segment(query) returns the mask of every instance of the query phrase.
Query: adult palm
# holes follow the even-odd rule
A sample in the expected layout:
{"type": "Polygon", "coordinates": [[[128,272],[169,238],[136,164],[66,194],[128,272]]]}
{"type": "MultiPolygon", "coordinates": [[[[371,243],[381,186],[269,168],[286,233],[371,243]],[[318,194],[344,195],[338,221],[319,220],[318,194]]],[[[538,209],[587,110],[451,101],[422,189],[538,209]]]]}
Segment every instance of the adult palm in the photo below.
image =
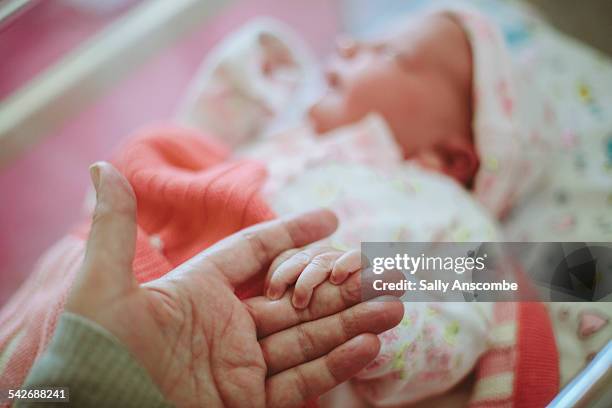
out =
{"type": "Polygon", "coordinates": [[[258,225],[230,237],[209,248],[160,279],[141,285],[135,281],[132,269],[136,236],[136,207],[134,195],[127,181],[109,164],[101,163],[92,167],[92,177],[97,193],[97,203],[84,262],[68,300],[66,310],[85,316],[106,328],[125,344],[149,373],[166,398],[178,406],[299,406],[345,380],[369,363],[378,352],[379,343],[374,335],[393,326],[401,317],[401,303],[358,303],[353,279],[353,291],[328,285],[313,301],[313,307],[304,311],[295,311],[286,297],[277,303],[258,298],[243,302],[233,293],[236,287],[266,269],[274,258],[285,250],[303,246],[329,235],[337,226],[334,214],[324,210],[258,225]]]}

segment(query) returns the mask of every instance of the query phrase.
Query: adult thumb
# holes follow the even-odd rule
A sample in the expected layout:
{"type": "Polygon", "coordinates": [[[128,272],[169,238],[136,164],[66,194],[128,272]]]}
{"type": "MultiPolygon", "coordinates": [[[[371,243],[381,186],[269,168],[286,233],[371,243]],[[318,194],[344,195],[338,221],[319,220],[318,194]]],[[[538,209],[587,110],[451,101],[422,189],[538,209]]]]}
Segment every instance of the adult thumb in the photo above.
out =
{"type": "Polygon", "coordinates": [[[85,302],[89,303],[101,300],[112,298],[135,286],[136,281],[133,275],[132,268],[136,244],[136,201],[134,193],[129,183],[111,164],[104,162],[97,162],[90,167],[91,179],[96,191],[96,202],[83,265],[77,276],[67,307],[72,304],[85,302]]]}

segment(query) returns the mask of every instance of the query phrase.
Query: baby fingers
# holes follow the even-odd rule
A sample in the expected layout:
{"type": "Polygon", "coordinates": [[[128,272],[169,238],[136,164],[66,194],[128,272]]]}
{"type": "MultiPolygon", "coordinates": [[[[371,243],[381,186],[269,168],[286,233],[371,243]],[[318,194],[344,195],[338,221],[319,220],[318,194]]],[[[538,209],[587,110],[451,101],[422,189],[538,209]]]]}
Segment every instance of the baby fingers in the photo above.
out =
{"type": "Polygon", "coordinates": [[[278,258],[285,258],[285,260],[279,264],[274,261],[269,274],[270,277],[267,286],[266,296],[271,299],[279,299],[285,292],[288,286],[293,285],[308,265],[314,261],[317,265],[329,257],[328,253],[336,253],[338,257],[342,252],[326,247],[309,247],[289,255],[285,254],[281,254],[278,258]]]}
{"type": "Polygon", "coordinates": [[[298,277],[293,294],[292,301],[294,307],[301,309],[307,307],[310,301],[314,289],[329,277],[338,259],[342,258],[342,252],[333,250],[331,251],[322,253],[314,257],[298,277]]]}
{"type": "Polygon", "coordinates": [[[361,259],[361,252],[358,250],[352,250],[344,253],[341,257],[337,259],[333,267],[331,274],[330,281],[335,284],[341,284],[347,279],[349,275],[361,269],[362,264],[361,259]]]}

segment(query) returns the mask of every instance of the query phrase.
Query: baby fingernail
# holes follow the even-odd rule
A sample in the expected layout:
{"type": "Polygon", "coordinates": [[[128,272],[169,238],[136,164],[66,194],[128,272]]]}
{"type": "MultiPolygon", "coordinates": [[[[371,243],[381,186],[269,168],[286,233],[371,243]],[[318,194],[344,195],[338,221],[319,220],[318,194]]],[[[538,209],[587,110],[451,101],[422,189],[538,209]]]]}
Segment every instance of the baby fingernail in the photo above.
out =
{"type": "Polygon", "coordinates": [[[273,288],[269,288],[267,292],[267,297],[272,300],[277,300],[279,296],[278,297],[278,292],[274,289],[273,288]]]}

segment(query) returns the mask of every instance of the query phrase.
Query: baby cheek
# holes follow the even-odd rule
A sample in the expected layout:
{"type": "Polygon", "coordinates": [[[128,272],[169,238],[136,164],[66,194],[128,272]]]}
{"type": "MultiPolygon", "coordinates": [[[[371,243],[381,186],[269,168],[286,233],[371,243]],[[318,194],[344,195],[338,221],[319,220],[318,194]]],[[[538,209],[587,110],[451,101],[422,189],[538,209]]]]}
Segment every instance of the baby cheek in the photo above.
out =
{"type": "Polygon", "coordinates": [[[400,90],[404,85],[401,77],[398,77],[396,70],[382,66],[370,66],[362,71],[348,82],[345,90],[346,96],[346,106],[347,112],[351,117],[356,118],[361,117],[371,112],[377,112],[385,116],[399,108],[400,90]]]}
{"type": "Polygon", "coordinates": [[[363,110],[367,107],[371,107],[375,102],[380,100],[383,89],[379,88],[383,85],[381,79],[369,72],[363,72],[362,75],[357,76],[346,81],[345,91],[345,95],[347,110],[354,111],[359,110],[363,110]]]}
{"type": "Polygon", "coordinates": [[[353,123],[362,119],[370,113],[376,112],[384,115],[384,100],[385,96],[381,95],[381,91],[370,85],[370,83],[364,84],[357,84],[354,86],[346,89],[343,102],[343,115],[346,123],[353,123]]]}

